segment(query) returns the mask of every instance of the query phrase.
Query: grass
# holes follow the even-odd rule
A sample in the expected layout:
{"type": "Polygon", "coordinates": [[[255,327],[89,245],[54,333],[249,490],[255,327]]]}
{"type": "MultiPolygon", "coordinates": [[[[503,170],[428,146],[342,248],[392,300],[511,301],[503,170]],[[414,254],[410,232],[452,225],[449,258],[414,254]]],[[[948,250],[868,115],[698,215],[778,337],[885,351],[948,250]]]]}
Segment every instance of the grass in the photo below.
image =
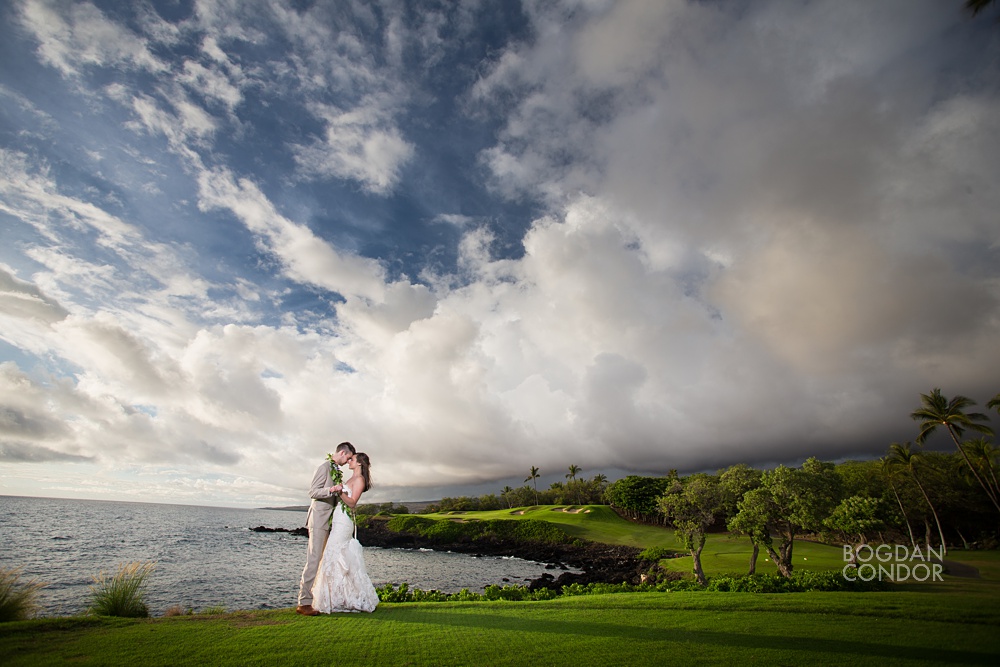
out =
{"type": "MultiPolygon", "coordinates": [[[[570,535],[598,542],[643,548],[652,547],[663,547],[679,553],[687,553],[682,544],[675,536],[673,528],[632,523],[622,518],[609,507],[603,505],[581,506],[560,506],[527,507],[484,512],[440,513],[421,515],[435,520],[464,520],[508,519],[513,520],[538,519],[557,524],[570,535]]],[[[749,538],[722,533],[711,533],[706,536],[706,544],[702,554],[702,566],[707,576],[747,574],[752,547],[749,538]]],[[[845,564],[841,547],[798,539],[794,545],[793,565],[795,569],[822,570],[841,570],[845,564]]],[[[683,573],[692,573],[692,557],[683,555],[660,562],[666,569],[683,573]]],[[[764,574],[777,573],[777,568],[762,549],[757,560],[756,572],[764,574]]]]}
{"type": "Polygon", "coordinates": [[[419,515],[434,519],[445,520],[509,519],[513,520],[532,519],[544,520],[556,524],[572,536],[597,542],[644,548],[654,546],[662,546],[678,550],[682,547],[673,537],[673,531],[662,527],[633,524],[621,518],[609,507],[604,505],[570,506],[540,506],[481,512],[464,512],[460,514],[440,513],[419,515]],[[579,512],[571,511],[580,508],[579,512]]]}
{"type": "Polygon", "coordinates": [[[111,616],[133,618],[148,617],[149,613],[148,607],[144,600],[144,594],[148,579],[155,567],[155,563],[149,562],[122,563],[115,574],[110,576],[103,571],[94,577],[94,584],[90,587],[93,598],[90,611],[98,616],[111,616]]]}
{"type": "Polygon", "coordinates": [[[1000,614],[987,599],[971,603],[953,594],[889,593],[816,593],[768,595],[683,592],[656,594],[622,594],[564,598],[543,602],[435,603],[383,604],[372,614],[306,618],[287,610],[149,619],[45,619],[0,625],[0,651],[6,665],[44,665],[70,662],[86,665],[134,664],[153,665],[328,665],[542,665],[783,664],[837,665],[950,664],[996,664],[1000,654],[1000,614]]]}
{"type": "Polygon", "coordinates": [[[35,615],[39,608],[37,597],[38,590],[45,585],[34,579],[22,581],[19,569],[12,569],[0,568],[0,622],[28,619],[35,615]]]}
{"type": "MultiPolygon", "coordinates": [[[[944,583],[899,585],[889,592],[749,594],[699,591],[592,595],[533,602],[382,603],[374,614],[347,614],[309,618],[296,615],[292,609],[189,615],[150,619],[77,617],[29,620],[0,625],[0,655],[5,665],[45,665],[71,662],[86,665],[142,664],[147,665],[410,665],[598,665],[727,664],[808,665],[1000,665],[1000,552],[953,552],[948,558],[978,568],[981,578],[945,577],[944,583]]],[[[545,508],[528,508],[519,517],[542,519],[545,511],[575,536],[635,546],[676,546],[670,529],[632,525],[599,507],[576,515],[545,508]]],[[[712,534],[705,554],[711,554],[710,572],[745,572],[749,544],[712,534]]],[[[840,550],[822,545],[796,542],[796,564],[822,570],[843,567],[840,550]]],[[[461,514],[466,521],[512,514],[492,512],[461,514]]],[[[685,565],[680,558],[664,562],[672,567],[685,565]]]]}

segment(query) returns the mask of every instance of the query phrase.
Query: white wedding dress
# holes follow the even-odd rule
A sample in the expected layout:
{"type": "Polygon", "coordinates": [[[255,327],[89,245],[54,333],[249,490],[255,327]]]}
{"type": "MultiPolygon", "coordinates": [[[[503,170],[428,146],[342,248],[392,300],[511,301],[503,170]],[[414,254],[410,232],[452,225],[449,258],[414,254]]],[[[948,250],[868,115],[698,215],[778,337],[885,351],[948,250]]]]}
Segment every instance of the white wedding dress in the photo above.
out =
{"type": "Polygon", "coordinates": [[[362,547],[356,538],[356,529],[342,502],[338,502],[334,510],[330,535],[326,544],[313,589],[313,608],[322,613],[347,612],[373,612],[379,602],[378,595],[366,571],[362,547]]]}

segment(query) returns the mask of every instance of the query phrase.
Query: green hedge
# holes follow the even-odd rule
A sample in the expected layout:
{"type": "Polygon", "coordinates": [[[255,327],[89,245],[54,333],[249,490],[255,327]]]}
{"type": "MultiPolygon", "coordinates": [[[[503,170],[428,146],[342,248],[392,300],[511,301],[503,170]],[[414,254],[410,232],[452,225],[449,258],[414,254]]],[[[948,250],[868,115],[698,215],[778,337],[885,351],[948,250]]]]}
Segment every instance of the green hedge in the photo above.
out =
{"type": "Polygon", "coordinates": [[[792,577],[786,578],[778,574],[763,574],[736,576],[722,576],[714,577],[709,580],[706,589],[712,591],[766,593],[804,592],[809,591],[865,591],[886,590],[890,587],[888,583],[876,580],[865,582],[858,578],[852,582],[845,578],[840,571],[818,571],[802,570],[793,572],[792,577]]]}
{"type": "Polygon", "coordinates": [[[482,594],[463,589],[456,593],[445,593],[435,590],[426,591],[410,587],[404,581],[397,590],[391,583],[377,589],[381,602],[450,602],[473,601],[524,601],[547,600],[562,596],[575,596],[620,593],[645,592],[698,591],[760,593],[788,593],[814,591],[866,591],[889,590],[892,586],[883,582],[847,581],[840,572],[824,571],[800,571],[788,579],[776,574],[745,575],[733,577],[725,576],[711,578],[706,586],[701,586],[692,578],[677,579],[655,584],[599,583],[565,585],[559,590],[543,588],[532,590],[525,586],[487,586],[482,594]]]}

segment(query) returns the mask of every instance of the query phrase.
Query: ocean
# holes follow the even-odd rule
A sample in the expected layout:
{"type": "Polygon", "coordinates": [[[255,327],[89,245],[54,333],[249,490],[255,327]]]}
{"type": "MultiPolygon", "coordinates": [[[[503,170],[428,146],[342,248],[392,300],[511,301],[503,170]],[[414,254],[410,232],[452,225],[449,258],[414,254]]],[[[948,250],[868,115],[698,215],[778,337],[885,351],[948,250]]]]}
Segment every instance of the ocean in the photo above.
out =
{"type": "MultiPolygon", "coordinates": [[[[143,503],[0,496],[0,568],[20,568],[22,579],[36,578],[46,583],[39,595],[42,616],[72,616],[86,612],[93,576],[102,571],[113,573],[122,562],[154,561],[156,565],[149,582],[146,597],[152,615],[160,615],[174,605],[193,610],[222,606],[228,610],[287,608],[296,605],[299,578],[305,561],[307,538],[283,533],[255,533],[249,528],[259,526],[293,529],[305,525],[304,511],[222,508],[143,503]]],[[[454,592],[466,588],[479,592],[489,584],[524,584],[546,572],[545,564],[515,558],[479,557],[447,552],[365,547],[366,566],[375,586],[407,582],[412,587],[454,592]]]]}

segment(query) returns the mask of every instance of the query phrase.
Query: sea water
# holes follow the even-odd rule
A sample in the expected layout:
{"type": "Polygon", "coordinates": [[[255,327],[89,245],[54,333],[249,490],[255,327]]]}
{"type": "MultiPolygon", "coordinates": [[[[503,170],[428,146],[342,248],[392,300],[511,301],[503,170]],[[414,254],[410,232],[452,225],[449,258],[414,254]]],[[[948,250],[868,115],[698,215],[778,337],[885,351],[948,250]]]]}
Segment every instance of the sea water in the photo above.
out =
{"type": "MultiPolygon", "coordinates": [[[[307,538],[286,533],[255,533],[250,527],[295,528],[305,525],[305,511],[221,508],[162,504],[0,496],[0,568],[19,568],[23,580],[35,578],[46,583],[39,595],[43,616],[75,615],[86,611],[94,576],[100,572],[114,573],[121,562],[155,561],[146,596],[152,615],[161,615],[167,608],[178,605],[184,610],[223,606],[226,610],[287,608],[295,605],[300,574],[305,561],[307,538]]],[[[438,551],[364,548],[367,569],[374,585],[409,583],[411,587],[453,592],[466,588],[481,592],[486,585],[524,584],[546,572],[546,564],[514,558],[480,557],[438,551]]]]}

